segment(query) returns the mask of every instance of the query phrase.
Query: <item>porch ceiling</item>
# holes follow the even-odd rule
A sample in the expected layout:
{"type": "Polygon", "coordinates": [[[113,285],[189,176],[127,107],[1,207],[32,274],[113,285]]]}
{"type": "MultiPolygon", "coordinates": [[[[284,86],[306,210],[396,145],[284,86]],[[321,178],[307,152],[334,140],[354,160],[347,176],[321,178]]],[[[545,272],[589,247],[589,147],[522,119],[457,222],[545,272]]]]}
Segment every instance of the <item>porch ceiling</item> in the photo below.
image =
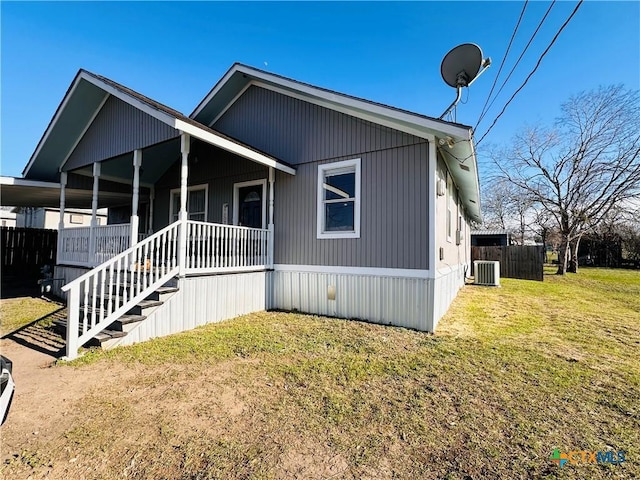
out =
{"type": "MultiPolygon", "coordinates": [[[[147,186],[154,185],[161,177],[174,163],[180,159],[180,139],[177,138],[143,149],[142,154],[142,166],[140,170],[140,184],[147,186]]],[[[101,178],[107,179],[129,184],[133,184],[133,154],[132,152],[101,162],[101,178]]],[[[92,176],[92,166],[87,166],[72,172],[87,176],[92,176]]]]}
{"type": "MultiPolygon", "coordinates": [[[[10,177],[0,177],[0,204],[4,206],[25,207],[49,207],[58,208],[60,204],[60,183],[36,181],[10,177]]],[[[71,208],[91,208],[92,190],[65,188],[65,206],[71,208]]],[[[101,191],[99,195],[99,208],[115,206],[130,203],[132,194],[101,191]]]]}

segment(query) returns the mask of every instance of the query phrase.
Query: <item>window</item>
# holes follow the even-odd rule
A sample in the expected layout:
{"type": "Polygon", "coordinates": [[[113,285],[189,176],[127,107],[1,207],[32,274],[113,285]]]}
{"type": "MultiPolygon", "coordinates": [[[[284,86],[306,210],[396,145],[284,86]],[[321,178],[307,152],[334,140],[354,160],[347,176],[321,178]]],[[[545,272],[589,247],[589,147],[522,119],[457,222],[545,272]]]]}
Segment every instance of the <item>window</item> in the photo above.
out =
{"type": "MultiPolygon", "coordinates": [[[[206,221],[207,215],[208,185],[200,185],[188,187],[187,204],[188,219],[196,221],[206,221]]],[[[172,223],[178,220],[180,205],[180,189],[173,189],[171,192],[170,219],[172,223]]]]}
{"type": "Polygon", "coordinates": [[[317,238],[360,238],[360,177],[361,159],[349,160],[319,165],[318,170],[317,227],[317,238]]]}
{"type": "Polygon", "coordinates": [[[453,217],[452,213],[453,207],[453,188],[451,176],[447,172],[447,194],[446,198],[447,206],[446,222],[447,234],[447,240],[450,241],[452,240],[452,227],[453,217]]]}

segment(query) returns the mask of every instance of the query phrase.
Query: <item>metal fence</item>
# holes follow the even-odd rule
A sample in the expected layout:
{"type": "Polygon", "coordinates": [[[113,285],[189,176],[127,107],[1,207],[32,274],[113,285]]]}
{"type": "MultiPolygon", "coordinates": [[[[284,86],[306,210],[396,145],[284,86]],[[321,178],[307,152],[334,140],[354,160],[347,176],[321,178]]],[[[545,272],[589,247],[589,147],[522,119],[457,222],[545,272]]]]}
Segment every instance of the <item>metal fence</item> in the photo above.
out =
{"type": "Polygon", "coordinates": [[[475,260],[500,261],[500,276],[503,278],[513,278],[531,280],[543,281],[543,269],[544,251],[542,246],[522,246],[513,245],[509,246],[483,247],[472,247],[472,265],[475,260]]]}

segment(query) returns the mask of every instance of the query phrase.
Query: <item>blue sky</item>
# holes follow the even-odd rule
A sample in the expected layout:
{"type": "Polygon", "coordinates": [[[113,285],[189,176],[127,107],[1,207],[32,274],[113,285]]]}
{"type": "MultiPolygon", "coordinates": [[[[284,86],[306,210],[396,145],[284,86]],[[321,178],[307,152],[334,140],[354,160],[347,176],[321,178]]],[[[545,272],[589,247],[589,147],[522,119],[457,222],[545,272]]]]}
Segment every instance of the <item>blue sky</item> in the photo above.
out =
{"type": "MultiPolygon", "coordinates": [[[[79,67],[109,77],[188,115],[227,69],[237,61],[313,84],[436,117],[453,101],[455,91],[440,78],[440,61],[452,47],[465,42],[478,43],[494,64],[467,92],[457,111],[457,122],[475,126],[498,70],[522,7],[523,2],[406,2],[305,3],[144,2],[1,2],[1,174],[19,177],[79,67]]],[[[585,2],[544,59],[540,68],[484,141],[484,145],[504,143],[527,124],[552,122],[559,112],[559,105],[573,93],[619,82],[634,90],[640,88],[640,2],[585,2]]],[[[573,1],[558,1],[525,56],[478,129],[475,137],[480,138],[513,92],[517,89],[577,3],[573,1]]],[[[497,85],[502,82],[550,4],[530,1],[497,85]]]]}

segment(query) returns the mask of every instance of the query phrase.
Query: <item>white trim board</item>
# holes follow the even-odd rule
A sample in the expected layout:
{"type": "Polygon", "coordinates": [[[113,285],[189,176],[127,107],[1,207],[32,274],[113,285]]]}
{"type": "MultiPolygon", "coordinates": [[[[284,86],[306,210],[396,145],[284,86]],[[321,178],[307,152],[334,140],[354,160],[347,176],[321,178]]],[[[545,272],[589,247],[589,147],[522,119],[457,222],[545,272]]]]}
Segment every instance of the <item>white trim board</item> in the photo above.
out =
{"type": "Polygon", "coordinates": [[[85,127],[80,134],[68,152],[64,159],[59,168],[60,171],[63,171],[65,165],[72,154],[98,115],[109,98],[110,94],[105,91],[105,96],[96,109],[87,123],[85,127]]]}
{"type": "Polygon", "coordinates": [[[467,140],[471,138],[469,129],[422,117],[413,113],[399,111],[383,105],[378,105],[337,92],[333,92],[261,71],[242,65],[236,64],[230,69],[202,101],[190,116],[194,118],[205,108],[236,72],[243,73],[252,79],[248,82],[297,98],[365,119],[375,118],[374,122],[389,126],[422,137],[426,132],[409,127],[406,123],[420,126],[420,127],[467,140]],[[385,117],[391,121],[380,119],[385,117]],[[413,133],[406,130],[411,130],[418,133],[413,133]]]}
{"type": "Polygon", "coordinates": [[[60,116],[65,109],[67,104],[78,86],[82,77],[81,75],[77,75],[73,83],[68,92],[64,97],[62,102],[57,109],[54,116],[37,145],[35,150],[28,163],[22,171],[23,177],[29,171],[39,153],[46,142],[50,134],[57,122],[60,116]]]}
{"type": "MultiPolygon", "coordinates": [[[[209,186],[208,182],[203,184],[200,184],[187,186],[187,202],[188,202],[189,193],[193,191],[204,190],[205,192],[205,222],[209,221],[208,220],[209,186]]],[[[173,219],[174,212],[173,211],[173,196],[177,193],[179,198],[181,188],[176,188],[170,189],[169,202],[169,224],[177,221],[173,219]]],[[[188,209],[189,205],[187,204],[187,219],[190,213],[188,209]]]]}
{"type": "Polygon", "coordinates": [[[422,138],[427,138],[434,134],[397,122],[399,121],[385,119],[363,110],[355,110],[345,105],[320,98],[305,95],[262,82],[256,81],[251,81],[253,85],[299,100],[309,103],[370,122],[404,132],[422,138]]]}
{"type": "Polygon", "coordinates": [[[12,185],[28,187],[49,188],[61,189],[61,184],[57,182],[47,182],[43,181],[12,177],[0,176],[0,185],[12,185]]]}
{"type": "Polygon", "coordinates": [[[433,279],[434,276],[431,270],[369,267],[335,266],[309,265],[298,265],[276,264],[272,267],[275,271],[309,273],[334,274],[368,275],[373,276],[408,278],[427,279],[433,279]]]}
{"type": "Polygon", "coordinates": [[[234,97],[208,125],[211,128],[228,110],[254,83],[250,81],[242,88],[238,94],[234,96],[234,97]]]}
{"type": "Polygon", "coordinates": [[[108,93],[133,106],[139,110],[174,128],[174,123],[177,119],[172,115],[168,114],[143,102],[134,96],[122,91],[84,71],[83,71],[79,77],[94,85],[108,93]]]}
{"type": "Polygon", "coordinates": [[[355,158],[347,160],[320,164],[317,170],[317,193],[316,216],[317,221],[316,236],[317,239],[323,239],[360,238],[360,228],[361,190],[361,158],[355,158]],[[325,205],[323,184],[327,171],[346,169],[350,171],[352,167],[355,171],[354,221],[354,231],[325,231],[325,215],[324,211],[325,205]]]}

